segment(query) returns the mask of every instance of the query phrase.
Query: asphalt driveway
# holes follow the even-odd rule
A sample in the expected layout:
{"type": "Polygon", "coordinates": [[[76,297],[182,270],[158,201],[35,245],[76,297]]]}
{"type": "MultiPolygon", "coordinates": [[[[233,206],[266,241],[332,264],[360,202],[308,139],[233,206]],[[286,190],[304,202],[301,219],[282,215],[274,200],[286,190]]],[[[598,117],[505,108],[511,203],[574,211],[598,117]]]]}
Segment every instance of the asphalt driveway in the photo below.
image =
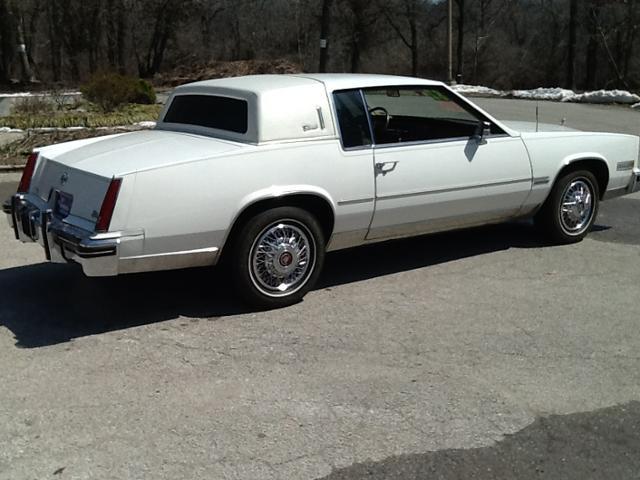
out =
{"type": "MultiPolygon", "coordinates": [[[[103,281],[86,279],[76,267],[45,264],[39,246],[16,244],[9,229],[0,227],[0,479],[69,478],[267,479],[594,478],[637,479],[640,468],[640,330],[638,326],[640,271],[640,194],[603,203],[596,231],[578,245],[550,246],[526,222],[393,242],[330,254],[319,287],[297,306],[269,312],[250,312],[235,301],[224,276],[208,269],[138,275],[103,281]]],[[[6,196],[17,183],[16,175],[0,177],[0,197],[6,196]]]]}

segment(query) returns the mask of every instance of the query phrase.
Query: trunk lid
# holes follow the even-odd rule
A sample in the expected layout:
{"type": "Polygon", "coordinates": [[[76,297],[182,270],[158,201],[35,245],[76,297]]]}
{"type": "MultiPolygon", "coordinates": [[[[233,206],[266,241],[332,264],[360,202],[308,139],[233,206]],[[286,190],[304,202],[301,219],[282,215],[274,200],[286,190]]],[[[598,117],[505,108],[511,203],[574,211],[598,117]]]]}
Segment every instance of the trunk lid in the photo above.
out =
{"type": "Polygon", "coordinates": [[[104,177],[88,172],[67,166],[47,158],[41,155],[31,185],[31,193],[37,195],[44,201],[51,201],[53,207],[56,200],[56,195],[60,192],[73,196],[71,207],[70,214],[95,224],[103,200],[110,182],[111,177],[104,177]]]}
{"type": "Polygon", "coordinates": [[[108,136],[94,139],[90,142],[79,141],[47,147],[40,150],[41,155],[69,167],[109,178],[172,164],[180,163],[213,157],[243,147],[243,144],[219,139],[178,132],[155,130],[148,130],[108,136]]]}
{"type": "MultiPolygon", "coordinates": [[[[111,179],[115,177],[123,177],[126,183],[128,174],[169,165],[213,157],[242,147],[244,145],[233,142],[178,132],[149,130],[82,140],[54,145],[40,149],[38,162],[31,185],[31,192],[54,205],[58,192],[73,196],[70,215],[78,217],[95,225],[102,203],[111,179]]],[[[71,197],[66,196],[67,203],[71,197]]]]}

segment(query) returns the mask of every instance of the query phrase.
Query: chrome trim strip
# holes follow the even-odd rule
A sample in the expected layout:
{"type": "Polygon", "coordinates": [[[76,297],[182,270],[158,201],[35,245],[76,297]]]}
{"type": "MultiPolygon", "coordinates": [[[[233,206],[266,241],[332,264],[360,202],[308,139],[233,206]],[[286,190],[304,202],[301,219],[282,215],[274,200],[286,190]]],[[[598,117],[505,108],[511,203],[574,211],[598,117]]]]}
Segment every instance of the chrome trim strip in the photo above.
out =
{"type": "Polygon", "coordinates": [[[144,255],[139,256],[123,257],[120,259],[125,260],[150,259],[152,258],[167,257],[183,255],[197,254],[202,253],[214,253],[218,252],[219,248],[217,247],[209,247],[211,248],[206,248],[184,251],[169,252],[163,253],[144,255]]]}
{"type": "MultiPolygon", "coordinates": [[[[403,147],[427,145],[440,144],[446,144],[456,142],[463,142],[476,141],[471,137],[464,137],[456,137],[435,139],[406,142],[400,142],[384,144],[375,144],[375,148],[380,149],[395,147],[403,147]]],[[[506,134],[493,134],[482,138],[486,139],[490,139],[513,138],[506,134]]]]}
{"type": "Polygon", "coordinates": [[[550,177],[546,176],[544,177],[537,177],[533,178],[533,185],[540,185],[549,183],[550,179],[550,177]]]}
{"type": "Polygon", "coordinates": [[[368,203],[373,201],[375,199],[372,197],[368,198],[356,199],[350,200],[346,200],[338,201],[338,205],[341,206],[351,205],[363,203],[368,203]]]}
{"type": "Polygon", "coordinates": [[[368,145],[351,147],[346,147],[346,148],[342,146],[342,142],[340,142],[342,147],[343,152],[348,152],[366,150],[370,150],[374,147],[372,145],[368,145]]]}
{"type": "Polygon", "coordinates": [[[631,161],[627,161],[619,162],[618,161],[616,170],[619,171],[623,171],[632,170],[635,162],[632,159],[631,161]]]}
{"type": "Polygon", "coordinates": [[[416,196],[451,192],[468,190],[480,188],[502,186],[526,182],[530,183],[531,182],[530,178],[513,180],[483,184],[466,186],[448,188],[433,190],[421,191],[399,194],[392,194],[377,197],[377,200],[388,200],[416,196]]]}
{"type": "Polygon", "coordinates": [[[614,189],[610,189],[605,192],[603,196],[603,200],[608,200],[622,196],[632,192],[628,192],[629,188],[622,186],[624,187],[619,187],[614,189]]]}
{"type": "Polygon", "coordinates": [[[367,119],[368,124],[371,143],[372,148],[376,146],[376,140],[374,134],[373,124],[369,112],[368,104],[367,104],[363,89],[359,89],[359,91],[367,119]]]}
{"type": "Polygon", "coordinates": [[[322,109],[319,105],[318,107],[316,107],[318,117],[320,126],[320,129],[323,130],[325,129],[325,121],[323,116],[322,109]]]}

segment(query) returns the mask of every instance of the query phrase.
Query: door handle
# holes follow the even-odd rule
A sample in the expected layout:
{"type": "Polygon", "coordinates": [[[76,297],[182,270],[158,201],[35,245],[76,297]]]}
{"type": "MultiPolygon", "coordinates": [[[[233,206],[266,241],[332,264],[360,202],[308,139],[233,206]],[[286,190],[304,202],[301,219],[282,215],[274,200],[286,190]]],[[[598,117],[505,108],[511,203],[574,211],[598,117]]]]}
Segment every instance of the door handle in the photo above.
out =
{"type": "Polygon", "coordinates": [[[375,163],[375,170],[376,174],[386,175],[388,173],[393,171],[396,167],[398,162],[397,161],[393,161],[391,162],[385,162],[375,163]]]}

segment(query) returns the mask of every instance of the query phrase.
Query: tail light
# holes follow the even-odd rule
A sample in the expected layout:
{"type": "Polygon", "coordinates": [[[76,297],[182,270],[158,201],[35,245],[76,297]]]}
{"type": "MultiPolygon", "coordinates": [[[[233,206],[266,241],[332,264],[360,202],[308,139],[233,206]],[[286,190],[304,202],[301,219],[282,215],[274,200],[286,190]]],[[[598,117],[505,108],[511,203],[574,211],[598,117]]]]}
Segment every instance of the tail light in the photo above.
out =
{"type": "Polygon", "coordinates": [[[38,155],[37,153],[33,153],[29,155],[17,190],[17,193],[28,193],[37,162],[38,155]]]}
{"type": "Polygon", "coordinates": [[[104,198],[96,224],[95,228],[96,232],[107,232],[109,228],[119,192],[121,186],[122,180],[121,178],[113,178],[110,183],[104,198]]]}

